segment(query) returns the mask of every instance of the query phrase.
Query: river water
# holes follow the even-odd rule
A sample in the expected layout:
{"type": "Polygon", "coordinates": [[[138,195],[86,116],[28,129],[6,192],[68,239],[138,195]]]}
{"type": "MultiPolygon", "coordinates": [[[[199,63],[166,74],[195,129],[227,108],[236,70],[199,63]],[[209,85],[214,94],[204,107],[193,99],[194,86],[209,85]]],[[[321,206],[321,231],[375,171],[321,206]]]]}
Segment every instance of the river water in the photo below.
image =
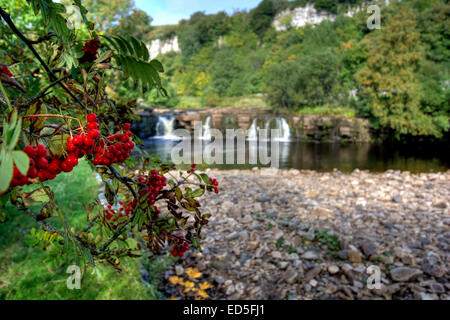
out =
{"type": "MultiPolygon", "coordinates": [[[[312,143],[296,141],[291,142],[279,142],[279,168],[284,169],[294,168],[299,170],[304,169],[320,171],[330,171],[337,169],[343,172],[350,172],[355,169],[368,170],[375,172],[383,172],[389,169],[407,171],[414,173],[425,172],[441,172],[450,169],[450,158],[448,154],[449,148],[446,144],[383,144],[363,143],[355,144],[323,143],[312,143]]],[[[156,156],[164,162],[171,162],[171,153],[173,148],[181,142],[167,139],[146,139],[145,144],[145,150],[156,156]]],[[[209,164],[204,167],[216,168],[224,170],[235,169],[250,169],[254,167],[266,167],[270,165],[250,164],[245,164],[209,164]]],[[[235,143],[234,147],[226,149],[222,156],[225,162],[226,153],[237,153],[237,147],[235,143]]],[[[247,141],[245,149],[247,160],[250,152],[249,144],[247,141]]],[[[196,141],[204,147],[209,143],[196,141]]],[[[195,153],[191,152],[190,155],[193,159],[195,153]]]]}

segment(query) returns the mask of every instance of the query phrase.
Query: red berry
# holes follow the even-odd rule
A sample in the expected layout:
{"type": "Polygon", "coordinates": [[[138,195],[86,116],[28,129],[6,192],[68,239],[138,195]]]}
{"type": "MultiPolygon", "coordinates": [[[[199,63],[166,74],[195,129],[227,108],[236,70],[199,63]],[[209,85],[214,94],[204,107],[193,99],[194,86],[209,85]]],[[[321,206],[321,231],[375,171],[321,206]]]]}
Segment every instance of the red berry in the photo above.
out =
{"type": "Polygon", "coordinates": [[[64,172],[68,173],[66,172],[71,172],[73,169],[73,167],[68,164],[67,159],[61,164],[61,168],[64,172]]]}
{"type": "Polygon", "coordinates": [[[27,176],[32,179],[36,178],[38,175],[38,170],[33,166],[34,167],[30,167],[28,171],[27,176]]]}
{"type": "Polygon", "coordinates": [[[125,131],[130,130],[131,126],[131,124],[129,123],[125,123],[124,125],[123,123],[122,129],[125,131]]]}
{"type": "Polygon", "coordinates": [[[68,144],[67,142],[67,150],[70,152],[72,152],[76,150],[76,147],[74,143],[73,142],[69,142],[68,144]]]}
{"type": "Polygon", "coordinates": [[[80,136],[82,135],[78,135],[73,138],[73,142],[75,145],[79,145],[83,144],[83,138],[80,136]]]}
{"type": "Polygon", "coordinates": [[[83,144],[86,146],[88,146],[88,147],[93,145],[94,143],[93,139],[89,136],[84,136],[83,140],[83,144]]]}
{"type": "Polygon", "coordinates": [[[93,139],[95,139],[99,137],[100,135],[100,134],[99,130],[95,129],[91,129],[90,131],[89,129],[88,135],[93,139]]]}
{"type": "Polygon", "coordinates": [[[36,164],[38,168],[43,169],[47,169],[49,164],[48,165],[48,160],[46,158],[42,157],[36,160],[36,164]]]}
{"type": "Polygon", "coordinates": [[[88,129],[90,130],[94,129],[98,129],[98,123],[94,122],[90,122],[88,125],[88,129]]]}
{"type": "Polygon", "coordinates": [[[23,150],[29,157],[33,158],[37,156],[38,154],[38,148],[32,145],[27,145],[23,150]]]}
{"type": "Polygon", "coordinates": [[[47,155],[47,150],[45,146],[43,145],[38,145],[37,148],[38,152],[37,156],[40,157],[46,157],[47,155]]]}
{"type": "Polygon", "coordinates": [[[93,114],[89,114],[87,117],[87,121],[90,122],[97,122],[97,117],[96,115],[92,113],[93,114]]]}
{"type": "Polygon", "coordinates": [[[53,174],[59,174],[61,171],[60,165],[60,161],[57,159],[53,159],[53,161],[49,164],[48,169],[49,172],[53,174]]]}
{"type": "Polygon", "coordinates": [[[69,166],[73,168],[74,167],[78,165],[78,157],[72,154],[70,154],[65,161],[65,163],[69,166]]]}
{"type": "Polygon", "coordinates": [[[131,131],[126,131],[125,134],[126,136],[131,137],[133,135],[131,131]]]}

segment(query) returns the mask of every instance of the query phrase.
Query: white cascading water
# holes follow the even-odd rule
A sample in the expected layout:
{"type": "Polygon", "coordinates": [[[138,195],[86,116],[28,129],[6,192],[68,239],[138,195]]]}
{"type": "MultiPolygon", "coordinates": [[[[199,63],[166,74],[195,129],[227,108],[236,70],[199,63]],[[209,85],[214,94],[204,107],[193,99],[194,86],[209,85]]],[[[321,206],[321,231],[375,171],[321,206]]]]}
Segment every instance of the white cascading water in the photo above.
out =
{"type": "MultiPolygon", "coordinates": [[[[285,142],[289,142],[290,140],[291,134],[289,125],[285,118],[277,117],[275,118],[271,118],[267,119],[264,125],[264,129],[268,130],[267,131],[267,135],[271,133],[271,124],[275,119],[275,125],[274,129],[278,129],[280,133],[279,137],[276,138],[276,141],[285,142]]],[[[259,134],[260,128],[257,124],[257,118],[255,118],[252,123],[248,131],[248,140],[251,141],[259,140],[259,134]]]]}
{"type": "Polygon", "coordinates": [[[280,131],[280,137],[277,138],[277,141],[284,142],[289,142],[291,133],[290,132],[290,128],[288,123],[285,118],[278,117],[274,120],[276,120],[276,129],[279,129],[280,131]]]}
{"type": "Polygon", "coordinates": [[[249,129],[248,130],[248,140],[250,141],[254,141],[258,140],[258,132],[259,128],[257,125],[257,118],[254,118],[254,119],[249,129]]]}
{"type": "Polygon", "coordinates": [[[203,140],[211,140],[211,116],[208,116],[206,119],[202,129],[203,130],[203,134],[201,138],[203,140]]]}
{"type": "Polygon", "coordinates": [[[158,122],[156,126],[156,134],[155,138],[157,138],[169,140],[179,140],[180,138],[173,134],[175,122],[175,116],[173,115],[160,115],[158,118],[158,122]]]}

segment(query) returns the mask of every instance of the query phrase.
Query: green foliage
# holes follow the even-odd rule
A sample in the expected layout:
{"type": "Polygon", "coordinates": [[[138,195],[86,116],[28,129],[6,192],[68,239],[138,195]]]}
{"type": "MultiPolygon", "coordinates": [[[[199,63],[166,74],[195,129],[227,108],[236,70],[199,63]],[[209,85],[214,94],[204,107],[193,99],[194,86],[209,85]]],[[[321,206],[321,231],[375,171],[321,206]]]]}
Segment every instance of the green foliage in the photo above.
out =
{"type": "MultiPolygon", "coordinates": [[[[39,250],[32,247],[34,244],[42,247],[45,243],[41,241],[35,242],[30,239],[40,239],[44,237],[45,231],[30,232],[26,238],[22,237],[25,230],[37,228],[37,223],[28,216],[21,213],[8,206],[8,221],[0,226],[0,259],[2,263],[0,267],[0,299],[106,299],[149,299],[162,298],[156,290],[161,272],[167,269],[169,260],[164,256],[159,259],[145,259],[127,262],[123,267],[123,272],[119,274],[114,270],[105,266],[97,266],[94,273],[89,272],[85,274],[81,284],[82,290],[69,290],[66,286],[66,279],[70,276],[66,272],[68,266],[76,262],[76,256],[66,254],[62,256],[60,250],[65,248],[55,243],[55,235],[51,242],[60,248],[52,248],[47,241],[47,250],[39,250]],[[150,271],[149,280],[152,284],[148,287],[141,281],[140,267],[150,271]]],[[[63,210],[70,212],[70,223],[80,229],[86,218],[83,204],[87,205],[95,199],[98,191],[98,186],[91,168],[84,160],[72,173],[63,175],[48,183],[56,193],[58,200],[63,210]],[[78,187],[83,184],[83,188],[78,187]]],[[[50,240],[51,235],[47,233],[46,238],[50,240]]]]}
{"type": "Polygon", "coordinates": [[[319,52],[311,55],[307,55],[292,61],[285,61],[279,64],[274,64],[269,68],[265,78],[266,84],[266,90],[268,94],[268,98],[272,105],[276,107],[294,110],[302,107],[314,105],[321,105],[335,102],[337,97],[339,83],[338,79],[339,69],[338,71],[339,61],[335,53],[330,50],[319,52]],[[278,76],[283,73],[282,79],[278,76]]]}
{"type": "Polygon", "coordinates": [[[425,135],[442,136],[442,131],[448,129],[448,122],[435,115],[427,113],[421,103],[423,93],[417,72],[419,71],[420,62],[424,60],[424,51],[417,31],[413,11],[406,8],[389,18],[382,31],[374,32],[364,39],[369,51],[367,65],[356,74],[356,78],[360,86],[361,96],[369,109],[376,125],[394,130],[397,136],[409,134],[414,135],[425,135]]]}
{"type": "Polygon", "coordinates": [[[271,0],[263,0],[257,7],[250,12],[250,17],[249,26],[252,31],[261,36],[263,36],[266,31],[270,28],[274,17],[276,13],[275,7],[274,6],[274,2],[271,0]]]}
{"type": "MultiPolygon", "coordinates": [[[[144,42],[140,41],[135,38],[131,37],[127,39],[120,36],[103,36],[110,44],[112,48],[116,50],[117,52],[114,57],[124,70],[124,76],[133,78],[135,82],[139,82],[144,90],[150,90],[155,87],[162,91],[163,94],[167,95],[167,93],[163,87],[161,81],[159,74],[164,72],[164,69],[161,63],[157,60],[149,60],[149,52],[144,42]]],[[[101,56],[98,60],[101,60],[101,56]]]]}

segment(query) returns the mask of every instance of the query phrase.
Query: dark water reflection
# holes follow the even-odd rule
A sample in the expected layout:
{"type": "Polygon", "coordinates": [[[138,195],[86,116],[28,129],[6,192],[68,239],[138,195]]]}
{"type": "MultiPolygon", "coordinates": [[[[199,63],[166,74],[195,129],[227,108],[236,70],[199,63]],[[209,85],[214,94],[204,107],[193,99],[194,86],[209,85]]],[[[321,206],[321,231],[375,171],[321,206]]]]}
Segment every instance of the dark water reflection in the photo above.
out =
{"type": "MultiPolygon", "coordinates": [[[[279,166],[283,169],[295,168],[322,171],[331,171],[335,168],[343,172],[349,172],[355,169],[368,170],[375,172],[382,172],[389,169],[415,172],[434,172],[445,171],[450,168],[450,158],[448,154],[448,145],[442,144],[416,144],[412,145],[392,144],[373,144],[369,143],[344,145],[337,143],[308,143],[296,141],[297,142],[280,142],[279,148],[279,166]]],[[[150,153],[157,156],[164,162],[170,162],[172,148],[180,142],[160,139],[150,139],[145,142],[145,149],[150,153]]],[[[225,170],[232,169],[250,169],[256,166],[265,167],[261,165],[248,164],[242,165],[213,164],[206,167],[216,168],[225,170]]],[[[249,145],[246,143],[246,156],[248,160],[249,145]]],[[[236,145],[235,147],[224,152],[236,152],[236,145]]]]}

